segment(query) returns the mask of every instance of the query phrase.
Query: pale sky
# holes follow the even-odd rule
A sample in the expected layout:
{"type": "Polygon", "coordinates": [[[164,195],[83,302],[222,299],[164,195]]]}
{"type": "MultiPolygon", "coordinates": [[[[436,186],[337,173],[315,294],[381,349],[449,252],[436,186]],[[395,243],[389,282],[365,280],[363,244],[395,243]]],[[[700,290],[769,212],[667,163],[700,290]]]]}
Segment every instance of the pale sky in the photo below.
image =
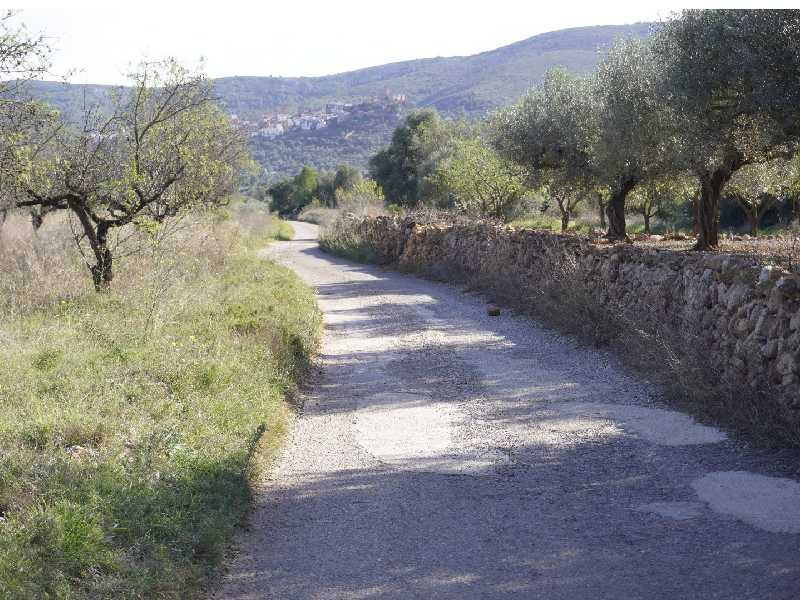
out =
{"type": "MultiPolygon", "coordinates": [[[[664,19],[687,3],[673,5],[647,2],[600,2],[580,3],[550,0],[541,3],[528,0],[344,0],[275,2],[263,1],[251,4],[229,1],[210,4],[165,2],[71,2],[48,8],[40,2],[18,2],[19,17],[32,31],[46,34],[53,49],[54,74],[74,73],[69,80],[78,83],[122,83],[128,66],[141,60],[175,57],[190,66],[205,58],[205,71],[212,77],[246,75],[315,76],[415,58],[475,54],[549,31],[588,25],[617,24],[664,19]]],[[[745,4],[727,1],[726,6],[745,4]]]]}

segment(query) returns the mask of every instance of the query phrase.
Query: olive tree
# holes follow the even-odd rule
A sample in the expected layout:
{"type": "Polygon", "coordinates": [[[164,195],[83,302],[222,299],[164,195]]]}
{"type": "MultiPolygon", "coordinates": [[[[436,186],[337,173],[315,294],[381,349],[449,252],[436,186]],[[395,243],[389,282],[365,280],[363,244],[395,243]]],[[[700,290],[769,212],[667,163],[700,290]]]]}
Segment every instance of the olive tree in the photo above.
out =
{"type": "Polygon", "coordinates": [[[529,179],[535,188],[547,202],[544,206],[549,207],[551,202],[554,202],[559,214],[561,222],[560,227],[561,231],[566,231],[569,227],[571,220],[576,216],[578,207],[587,200],[593,199],[595,187],[590,181],[567,176],[563,170],[553,169],[545,169],[537,172],[529,179]]]}
{"type": "Polygon", "coordinates": [[[651,231],[651,222],[653,218],[666,216],[669,207],[692,196],[694,189],[693,181],[685,175],[670,176],[652,177],[641,182],[630,194],[629,211],[642,216],[644,223],[644,233],[649,235],[651,231]]]}
{"type": "Polygon", "coordinates": [[[506,219],[511,209],[523,196],[527,189],[525,172],[517,165],[500,157],[483,139],[477,135],[454,142],[447,158],[443,160],[433,177],[440,194],[450,197],[455,207],[465,214],[475,216],[487,216],[502,220],[506,219]]]}
{"type": "Polygon", "coordinates": [[[80,125],[71,126],[54,119],[46,126],[34,132],[29,141],[15,152],[17,206],[69,211],[78,223],[78,245],[88,244],[87,264],[97,291],[107,290],[113,278],[113,255],[110,233],[124,226],[153,226],[190,209],[220,205],[237,186],[240,174],[248,159],[244,141],[214,102],[209,84],[204,76],[193,74],[171,60],[144,64],[131,77],[132,87],[114,96],[112,110],[106,113],[95,107],[85,108],[80,125]]]}
{"type": "Polygon", "coordinates": [[[777,159],[767,162],[747,165],[736,171],[725,188],[725,195],[736,200],[747,215],[751,235],[757,235],[763,215],[775,204],[777,199],[789,193],[797,177],[796,166],[794,162],[783,159],[777,159]]]}
{"type": "Polygon", "coordinates": [[[597,135],[597,111],[589,80],[576,77],[561,70],[551,70],[546,75],[541,85],[530,92],[518,103],[495,114],[491,121],[492,142],[502,157],[526,169],[529,178],[538,186],[546,186],[548,195],[557,201],[568,225],[570,208],[568,199],[578,197],[571,191],[581,187],[590,188],[597,174],[592,153],[597,135]]]}
{"type": "Polygon", "coordinates": [[[608,219],[607,238],[616,240],[626,238],[625,199],[638,182],[663,170],[672,157],[665,131],[669,117],[657,93],[658,68],[647,41],[632,39],[619,42],[606,54],[591,79],[581,79],[559,71],[548,72],[541,86],[530,93],[517,105],[499,113],[495,119],[495,143],[504,155],[532,169],[558,169],[562,180],[585,189],[608,187],[610,193],[606,208],[608,219]]]}
{"type": "Polygon", "coordinates": [[[592,108],[596,111],[596,137],[591,145],[595,176],[611,190],[606,210],[608,219],[608,239],[626,239],[625,205],[628,194],[644,179],[654,177],[671,166],[672,153],[667,132],[670,117],[657,91],[660,74],[647,40],[629,39],[617,42],[601,61],[592,80],[592,92],[596,98],[592,108]]]}
{"type": "Polygon", "coordinates": [[[717,248],[719,229],[719,203],[724,187],[737,171],[748,164],[767,161],[779,156],[792,156],[800,138],[800,78],[800,10],[687,10],[678,18],[665,24],[655,37],[654,49],[662,73],[660,93],[671,110],[673,138],[676,142],[683,168],[689,168],[699,180],[701,191],[697,213],[698,249],[717,248]]]}

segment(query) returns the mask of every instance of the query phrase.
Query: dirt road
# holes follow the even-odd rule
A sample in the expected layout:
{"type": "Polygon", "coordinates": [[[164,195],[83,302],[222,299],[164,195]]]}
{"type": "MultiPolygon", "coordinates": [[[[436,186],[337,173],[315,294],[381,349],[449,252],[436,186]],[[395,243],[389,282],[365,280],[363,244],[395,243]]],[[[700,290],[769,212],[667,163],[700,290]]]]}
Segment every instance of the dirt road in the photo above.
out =
{"type": "Polygon", "coordinates": [[[217,598],[234,599],[629,599],[800,599],[800,483],[779,476],[768,459],[747,452],[716,430],[663,407],[654,388],[625,370],[611,356],[512,315],[488,317],[484,300],[452,287],[330,257],[317,250],[315,226],[297,222],[295,241],[272,245],[264,254],[293,268],[317,293],[327,324],[320,369],[271,479],[265,483],[239,553],[217,598]]]}

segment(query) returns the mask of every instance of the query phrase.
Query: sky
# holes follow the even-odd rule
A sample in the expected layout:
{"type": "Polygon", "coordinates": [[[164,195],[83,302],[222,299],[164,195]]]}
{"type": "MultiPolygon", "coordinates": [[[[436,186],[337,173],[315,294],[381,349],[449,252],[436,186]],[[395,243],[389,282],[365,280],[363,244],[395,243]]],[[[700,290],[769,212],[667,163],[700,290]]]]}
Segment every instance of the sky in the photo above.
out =
{"type": "Polygon", "coordinates": [[[666,19],[686,3],[672,5],[645,1],[579,3],[562,1],[504,0],[319,0],[263,1],[251,3],[229,1],[210,4],[166,2],[69,2],[69,7],[31,2],[17,2],[17,20],[25,23],[31,31],[44,34],[53,50],[53,74],[76,83],[124,83],[124,74],[139,61],[174,57],[193,67],[203,60],[203,68],[210,77],[241,75],[318,76],[408,59],[472,54],[500,47],[544,32],[588,25],[619,24],[666,19]]]}

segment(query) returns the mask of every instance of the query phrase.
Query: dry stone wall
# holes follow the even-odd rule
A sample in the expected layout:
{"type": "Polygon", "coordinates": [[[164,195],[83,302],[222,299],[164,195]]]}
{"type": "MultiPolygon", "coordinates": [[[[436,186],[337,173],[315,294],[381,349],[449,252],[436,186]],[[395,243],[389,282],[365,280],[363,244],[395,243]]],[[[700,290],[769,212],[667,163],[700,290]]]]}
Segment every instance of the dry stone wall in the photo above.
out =
{"type": "MultiPolygon", "coordinates": [[[[751,391],[776,402],[790,421],[800,423],[800,277],[773,266],[764,266],[752,257],[714,253],[690,253],[625,244],[599,245],[587,239],[541,231],[514,229],[490,223],[419,222],[413,218],[402,219],[394,217],[350,218],[346,224],[370,249],[376,262],[441,278],[474,283],[522,303],[543,301],[543,293],[560,294],[565,305],[592,304],[627,327],[645,332],[657,340],[668,340],[671,351],[699,362],[729,390],[751,391]]],[[[597,311],[586,311],[586,318],[597,318],[597,311]]]]}

